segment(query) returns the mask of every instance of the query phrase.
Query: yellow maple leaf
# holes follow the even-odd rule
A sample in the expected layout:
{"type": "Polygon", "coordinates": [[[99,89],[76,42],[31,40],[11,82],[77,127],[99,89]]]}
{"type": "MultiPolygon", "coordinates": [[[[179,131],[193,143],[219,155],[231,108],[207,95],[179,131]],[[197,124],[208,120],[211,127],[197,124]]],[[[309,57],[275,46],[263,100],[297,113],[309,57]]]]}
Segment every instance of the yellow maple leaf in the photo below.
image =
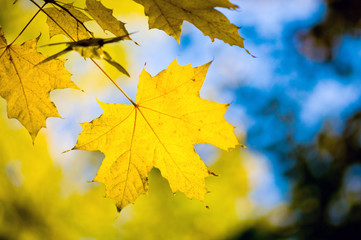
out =
{"type": "Polygon", "coordinates": [[[149,28],[157,28],[165,31],[168,35],[173,36],[180,43],[181,27],[184,21],[188,21],[194,25],[204,33],[202,34],[209,36],[213,42],[215,38],[220,39],[229,44],[238,46],[244,48],[243,38],[239,35],[238,30],[240,28],[230,23],[230,22],[224,15],[215,9],[215,7],[221,7],[231,9],[235,9],[239,7],[229,2],[229,0],[133,0],[136,2],[144,6],[145,10],[145,15],[149,16],[149,28]]]}
{"type": "Polygon", "coordinates": [[[70,79],[70,74],[64,67],[64,62],[59,60],[52,60],[39,66],[37,64],[46,58],[46,56],[36,51],[36,47],[38,39],[31,40],[26,42],[21,45],[8,45],[1,27],[0,28],[0,96],[7,100],[7,107],[8,117],[18,119],[21,123],[29,132],[33,140],[41,128],[46,127],[46,119],[49,117],[60,117],[60,116],[54,104],[50,99],[50,92],[55,89],[73,88],[79,89],[70,79]]]}
{"type": "Polygon", "coordinates": [[[76,40],[76,41],[89,38],[89,33],[85,27],[84,27],[83,23],[91,20],[90,18],[80,11],[75,8],[72,4],[66,4],[62,5],[58,5],[63,7],[65,9],[53,7],[45,8],[44,10],[48,16],[47,21],[49,28],[49,33],[50,37],[58,34],[62,34],[68,37],[71,36],[72,40],[76,40]],[[67,11],[63,10],[66,9],[67,11]]]}
{"type": "Polygon", "coordinates": [[[126,39],[131,39],[128,35],[129,35],[125,27],[125,23],[122,22],[117,19],[113,16],[113,10],[109,9],[104,6],[103,6],[101,2],[96,0],[86,0],[86,6],[87,6],[86,10],[99,25],[104,31],[107,30],[112,33],[116,36],[126,36],[125,40],[126,39]]]}
{"type": "Polygon", "coordinates": [[[213,174],[206,166],[195,151],[193,145],[201,143],[209,143],[224,149],[235,147],[238,143],[233,131],[234,127],[223,118],[228,105],[201,99],[199,93],[205,78],[210,63],[194,68],[189,65],[180,67],[174,60],[168,68],[154,77],[145,71],[141,72],[138,88],[136,105],[100,103],[104,113],[90,123],[82,123],[83,130],[74,149],[95,151],[99,150],[106,155],[94,181],[105,183],[107,196],[112,198],[119,210],[131,203],[141,194],[146,192],[148,188],[148,174],[153,167],[157,167],[168,181],[173,192],[180,191],[185,193],[188,197],[203,200],[206,192],[205,177],[213,174]]]}

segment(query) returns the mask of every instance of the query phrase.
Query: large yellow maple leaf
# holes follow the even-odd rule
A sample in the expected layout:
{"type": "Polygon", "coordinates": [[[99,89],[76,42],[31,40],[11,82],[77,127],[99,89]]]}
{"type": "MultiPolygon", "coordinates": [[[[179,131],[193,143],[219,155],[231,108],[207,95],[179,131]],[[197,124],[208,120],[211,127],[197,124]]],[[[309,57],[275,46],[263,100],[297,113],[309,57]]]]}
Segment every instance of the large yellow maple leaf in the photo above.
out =
{"type": "Polygon", "coordinates": [[[18,119],[21,123],[29,132],[33,140],[33,142],[40,129],[46,126],[46,119],[49,117],[60,117],[60,116],[54,104],[50,99],[50,92],[55,89],[73,88],[79,89],[70,79],[70,74],[64,67],[64,61],[56,60],[52,60],[46,63],[37,66],[38,63],[46,59],[46,56],[36,51],[36,46],[39,39],[35,39],[26,42],[21,45],[8,45],[1,27],[0,28],[0,96],[7,100],[7,107],[8,117],[18,119]]]}
{"type": "Polygon", "coordinates": [[[94,181],[105,183],[107,196],[112,198],[119,210],[131,203],[141,194],[146,192],[148,188],[148,174],[153,167],[157,167],[168,181],[173,192],[180,191],[185,193],[187,197],[203,200],[206,192],[205,177],[213,174],[206,166],[195,151],[193,145],[201,143],[209,143],[224,149],[235,147],[238,143],[233,131],[234,127],[223,118],[228,105],[201,99],[199,93],[205,78],[210,63],[194,68],[189,65],[180,67],[174,60],[168,68],[154,77],[145,71],[141,72],[137,94],[137,104],[131,105],[104,103],[100,103],[104,113],[98,118],[89,123],[82,123],[83,130],[74,149],[100,151],[106,155],[94,181]]]}
{"type": "Polygon", "coordinates": [[[238,30],[240,28],[230,23],[230,22],[223,14],[214,8],[219,7],[233,9],[239,8],[227,0],[133,0],[136,2],[144,6],[145,10],[145,15],[149,17],[149,28],[157,28],[164,31],[169,35],[174,37],[180,43],[181,27],[184,21],[188,21],[194,25],[204,33],[202,34],[209,36],[213,42],[215,38],[220,39],[229,44],[238,46],[244,48],[243,38],[239,35],[238,30]]]}

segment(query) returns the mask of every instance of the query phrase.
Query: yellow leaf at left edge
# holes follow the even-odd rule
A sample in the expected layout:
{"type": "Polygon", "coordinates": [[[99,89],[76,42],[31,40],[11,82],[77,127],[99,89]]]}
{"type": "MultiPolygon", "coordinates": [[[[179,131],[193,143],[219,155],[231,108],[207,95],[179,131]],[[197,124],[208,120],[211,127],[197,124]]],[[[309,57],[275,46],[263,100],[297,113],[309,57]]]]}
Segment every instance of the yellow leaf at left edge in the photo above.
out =
{"type": "Polygon", "coordinates": [[[46,119],[49,117],[60,117],[58,112],[54,104],[50,99],[50,94],[51,90],[68,88],[79,89],[70,79],[71,74],[67,72],[64,66],[64,62],[59,60],[52,60],[40,65],[36,65],[47,57],[36,50],[36,46],[38,39],[31,40],[26,42],[21,45],[15,45],[8,46],[4,34],[0,26],[0,96],[4,98],[7,102],[7,108],[8,118],[17,118],[28,131],[32,137],[33,141],[41,128],[46,127],[46,119]]]}
{"type": "Polygon", "coordinates": [[[167,179],[173,192],[180,191],[185,193],[187,197],[203,200],[206,193],[205,178],[213,174],[205,165],[194,149],[194,145],[200,143],[209,143],[226,150],[235,147],[238,143],[233,131],[234,127],[225,120],[224,116],[228,105],[201,99],[199,93],[203,83],[210,63],[194,68],[189,65],[180,67],[177,62],[173,61],[168,68],[154,77],[144,70],[140,76],[137,95],[137,106],[131,105],[100,103],[104,113],[98,118],[89,123],[82,123],[83,130],[74,149],[94,151],[99,150],[106,155],[94,181],[105,183],[107,196],[112,198],[119,210],[134,202],[139,195],[146,192],[148,188],[148,176],[151,169],[156,166],[161,172],[162,176],[167,179]]]}

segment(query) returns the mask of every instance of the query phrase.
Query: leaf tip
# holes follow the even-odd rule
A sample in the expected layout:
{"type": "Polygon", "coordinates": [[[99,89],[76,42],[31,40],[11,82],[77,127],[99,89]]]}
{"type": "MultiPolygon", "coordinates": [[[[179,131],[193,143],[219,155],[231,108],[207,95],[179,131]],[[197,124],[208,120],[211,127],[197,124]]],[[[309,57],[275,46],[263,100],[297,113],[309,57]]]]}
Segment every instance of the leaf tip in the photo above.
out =
{"type": "Polygon", "coordinates": [[[35,143],[35,140],[37,136],[39,131],[40,131],[40,129],[34,132],[30,132],[28,129],[28,131],[32,139],[32,144],[34,147],[35,143]]]}
{"type": "Polygon", "coordinates": [[[132,39],[132,40],[135,44],[136,45],[140,47],[140,44],[139,44],[135,41],[132,39]]]}
{"type": "Polygon", "coordinates": [[[244,49],[251,57],[256,58],[256,56],[250,53],[250,51],[248,49],[244,48],[244,49]]]}
{"type": "Polygon", "coordinates": [[[38,37],[34,38],[36,39],[36,44],[38,42],[42,34],[40,33],[38,37]]]}
{"type": "Polygon", "coordinates": [[[208,174],[212,176],[219,176],[217,174],[208,169],[208,174]]]}
{"type": "Polygon", "coordinates": [[[120,213],[122,209],[120,205],[117,204],[116,206],[118,214],[119,213],[120,213]]]}
{"type": "Polygon", "coordinates": [[[72,150],[74,150],[74,146],[72,149],[69,149],[62,152],[62,154],[70,152],[72,150]]]}

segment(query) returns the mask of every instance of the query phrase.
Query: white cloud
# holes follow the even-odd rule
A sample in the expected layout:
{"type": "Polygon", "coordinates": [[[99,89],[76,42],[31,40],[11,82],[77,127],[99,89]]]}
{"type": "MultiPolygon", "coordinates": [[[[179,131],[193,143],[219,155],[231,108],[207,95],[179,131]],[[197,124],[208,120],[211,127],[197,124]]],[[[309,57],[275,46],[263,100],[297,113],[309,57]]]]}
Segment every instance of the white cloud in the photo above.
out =
{"type": "Polygon", "coordinates": [[[296,20],[307,19],[317,10],[320,5],[320,0],[255,0],[251,1],[233,1],[240,6],[241,10],[241,20],[242,26],[255,26],[257,30],[261,36],[270,36],[275,37],[280,35],[285,23],[296,20]]]}
{"type": "Polygon", "coordinates": [[[249,179],[249,186],[252,190],[251,195],[252,200],[258,205],[263,207],[265,210],[276,206],[283,202],[282,190],[277,186],[275,176],[275,172],[270,163],[270,160],[264,155],[253,152],[252,153],[251,157],[244,159],[244,165],[247,171],[249,179]]]}
{"type": "Polygon", "coordinates": [[[301,104],[303,108],[301,112],[301,118],[304,123],[311,125],[316,123],[322,120],[327,117],[339,115],[346,107],[354,102],[358,99],[360,92],[355,86],[351,85],[344,85],[338,82],[331,80],[325,80],[319,82],[314,88],[306,100],[301,104]]]}

